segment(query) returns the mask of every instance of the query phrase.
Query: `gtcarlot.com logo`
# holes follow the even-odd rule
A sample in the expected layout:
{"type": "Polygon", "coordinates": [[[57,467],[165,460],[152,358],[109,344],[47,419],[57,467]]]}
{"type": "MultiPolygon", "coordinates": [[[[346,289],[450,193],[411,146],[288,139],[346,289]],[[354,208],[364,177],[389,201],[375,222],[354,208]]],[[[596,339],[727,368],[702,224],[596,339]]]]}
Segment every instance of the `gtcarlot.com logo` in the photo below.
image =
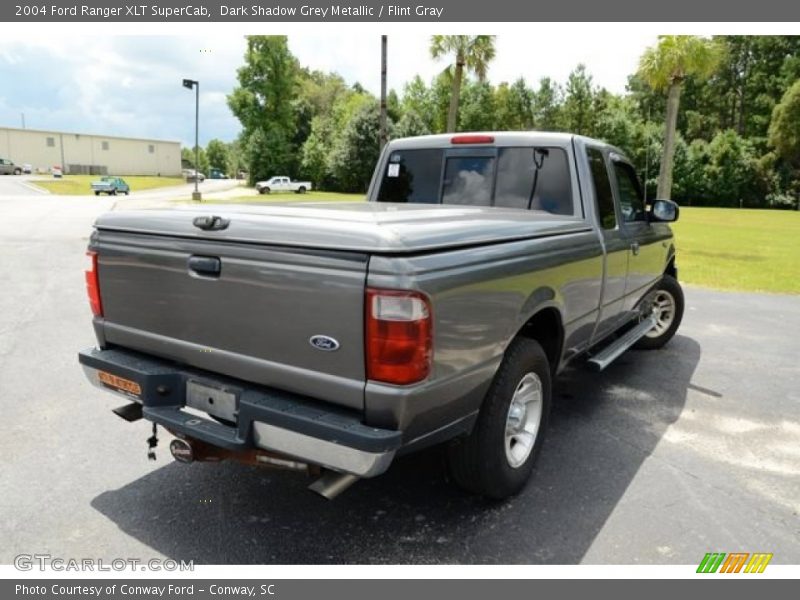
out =
{"type": "Polygon", "coordinates": [[[14,557],[14,565],[17,570],[26,571],[37,569],[41,571],[48,569],[55,571],[71,571],[76,572],[93,571],[102,572],[131,570],[136,571],[194,571],[193,561],[178,561],[171,559],[152,559],[144,560],[136,558],[114,558],[109,560],[100,558],[69,558],[59,557],[48,554],[21,554],[14,557]]]}
{"type": "Polygon", "coordinates": [[[747,573],[752,574],[759,573],[763,573],[773,556],[773,553],[706,553],[695,572],[700,573],[747,573]]]}

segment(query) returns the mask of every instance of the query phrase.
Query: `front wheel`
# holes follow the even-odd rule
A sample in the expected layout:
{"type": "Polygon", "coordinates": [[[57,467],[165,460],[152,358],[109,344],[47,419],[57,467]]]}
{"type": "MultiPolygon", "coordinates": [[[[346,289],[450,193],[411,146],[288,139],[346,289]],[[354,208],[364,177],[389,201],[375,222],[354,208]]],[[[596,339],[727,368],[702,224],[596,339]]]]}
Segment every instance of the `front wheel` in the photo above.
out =
{"type": "Polygon", "coordinates": [[[648,293],[642,301],[645,314],[652,314],[656,319],[656,324],[646,335],[636,342],[633,348],[642,349],[657,349],[663,347],[675,334],[681,322],[684,310],[684,298],[682,289],[678,281],[670,275],[664,275],[655,288],[648,293]]]}
{"type": "Polygon", "coordinates": [[[518,337],[510,346],[486,396],[473,431],[465,438],[454,441],[448,449],[449,470],[454,481],[468,491],[498,500],[507,498],[521,491],[529,479],[542,444],[551,406],[551,377],[549,364],[543,349],[537,341],[518,337]]]}

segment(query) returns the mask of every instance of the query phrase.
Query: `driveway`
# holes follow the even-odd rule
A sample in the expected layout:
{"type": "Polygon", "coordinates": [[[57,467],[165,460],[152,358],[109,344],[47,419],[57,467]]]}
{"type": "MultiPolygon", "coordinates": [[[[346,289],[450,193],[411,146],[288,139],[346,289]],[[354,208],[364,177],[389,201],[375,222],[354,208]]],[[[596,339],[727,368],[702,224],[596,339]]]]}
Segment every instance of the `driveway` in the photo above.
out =
{"type": "Polygon", "coordinates": [[[23,196],[39,195],[47,193],[32,186],[28,183],[29,176],[2,175],[0,178],[0,197],[23,196]]]}
{"type": "Polygon", "coordinates": [[[532,484],[514,500],[498,504],[467,496],[445,482],[441,452],[436,449],[398,461],[384,477],[360,482],[332,503],[305,491],[309,481],[303,476],[228,463],[183,465],[171,461],[163,433],[156,462],[146,460],[147,422],[126,423],[109,412],[123,401],[88,386],[76,362],[76,350],[94,344],[83,281],[84,251],[92,219],[115,199],[34,197],[0,199],[4,223],[0,243],[0,269],[4,293],[0,295],[0,454],[2,460],[0,506],[0,563],[10,563],[16,553],[49,553],[63,557],[169,557],[205,563],[608,563],[697,564],[707,551],[774,552],[774,563],[800,563],[800,453],[800,387],[799,368],[800,297],[725,293],[688,287],[686,317],[677,337],[662,351],[628,353],[601,375],[574,369],[558,380],[552,425],[532,484]]]}

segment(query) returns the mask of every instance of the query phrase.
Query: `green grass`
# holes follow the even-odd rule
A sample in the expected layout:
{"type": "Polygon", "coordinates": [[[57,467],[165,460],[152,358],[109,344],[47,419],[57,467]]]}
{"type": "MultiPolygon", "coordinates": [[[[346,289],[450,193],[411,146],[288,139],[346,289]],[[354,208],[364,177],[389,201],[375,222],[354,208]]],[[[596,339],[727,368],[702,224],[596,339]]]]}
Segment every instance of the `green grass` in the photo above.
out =
{"type": "MultiPolygon", "coordinates": [[[[90,186],[93,181],[99,180],[101,176],[83,175],[67,175],[60,179],[34,180],[30,181],[37,186],[47,190],[54,194],[67,195],[89,195],[93,194],[90,186]]],[[[182,177],[131,176],[121,176],[130,187],[132,192],[140,191],[178,185],[185,183],[182,177]]]]}
{"type": "Polygon", "coordinates": [[[365,194],[352,194],[329,192],[310,191],[304,194],[288,193],[273,193],[261,195],[242,196],[220,199],[209,199],[208,202],[219,203],[253,203],[257,204],[262,203],[266,204],[277,202],[297,201],[304,202],[327,201],[339,201],[343,202],[352,201],[365,201],[365,194]]]}
{"type": "Polygon", "coordinates": [[[678,267],[680,280],[692,284],[720,289],[800,294],[800,211],[681,207],[680,220],[672,226],[676,237],[678,267]]]}

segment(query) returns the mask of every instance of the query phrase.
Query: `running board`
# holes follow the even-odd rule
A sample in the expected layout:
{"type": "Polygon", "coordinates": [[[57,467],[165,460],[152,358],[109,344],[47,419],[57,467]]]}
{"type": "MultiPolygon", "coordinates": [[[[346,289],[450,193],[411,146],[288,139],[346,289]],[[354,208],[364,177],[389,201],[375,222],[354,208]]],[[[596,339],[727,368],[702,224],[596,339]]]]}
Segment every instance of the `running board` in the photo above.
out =
{"type": "Polygon", "coordinates": [[[655,316],[651,316],[629,330],[623,335],[602,350],[587,361],[592,369],[598,372],[603,370],[628,349],[655,327],[656,321],[655,316]]]}

